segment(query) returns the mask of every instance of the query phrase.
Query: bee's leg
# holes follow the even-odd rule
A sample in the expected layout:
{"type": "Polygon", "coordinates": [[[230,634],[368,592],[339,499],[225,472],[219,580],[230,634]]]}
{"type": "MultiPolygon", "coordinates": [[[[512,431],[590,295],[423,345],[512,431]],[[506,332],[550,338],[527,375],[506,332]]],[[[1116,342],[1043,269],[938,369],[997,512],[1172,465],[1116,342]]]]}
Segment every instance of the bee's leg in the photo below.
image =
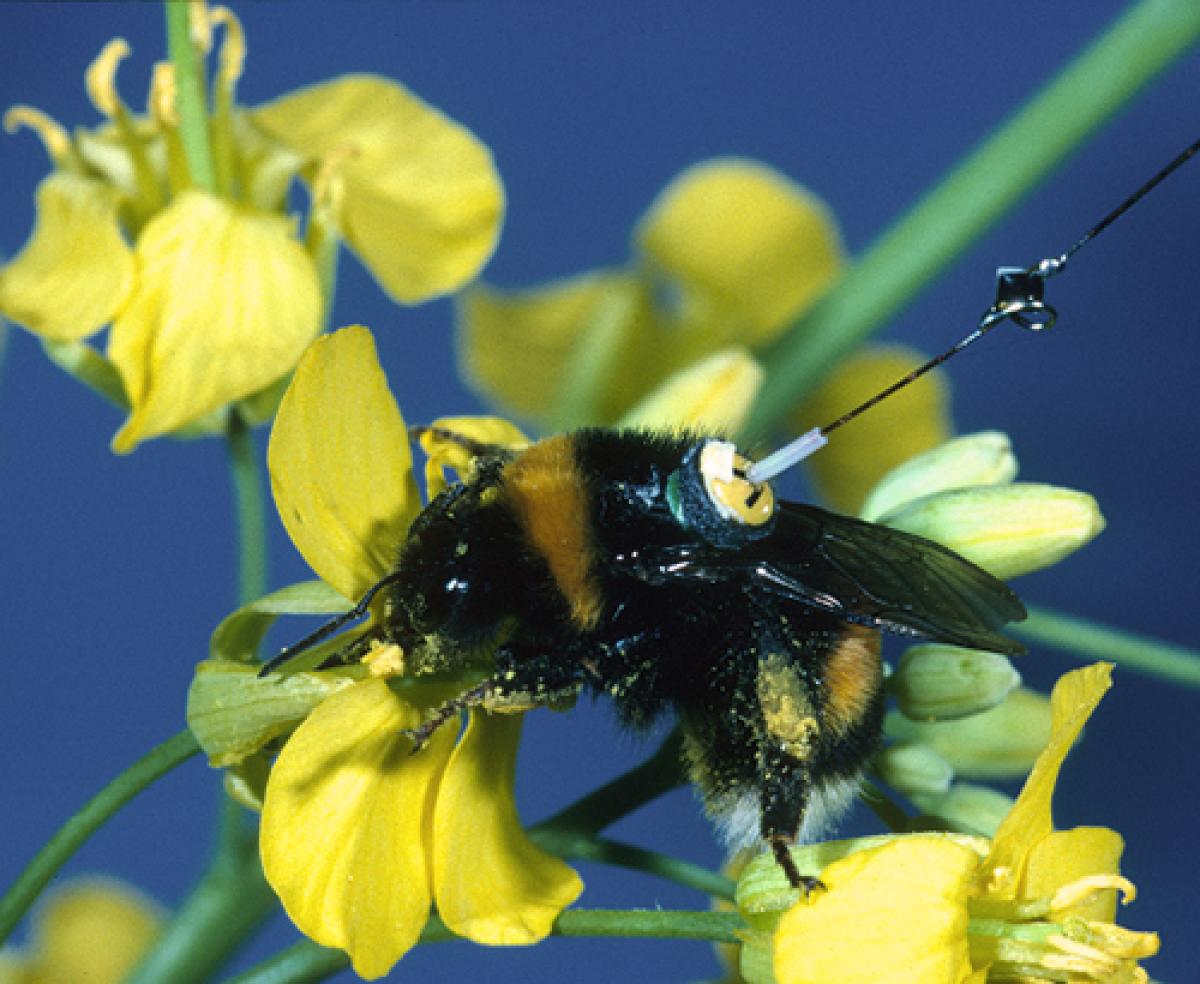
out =
{"type": "Polygon", "coordinates": [[[527,710],[552,704],[578,692],[579,686],[569,662],[556,658],[557,648],[551,645],[529,644],[517,649],[510,645],[503,646],[496,654],[497,673],[441,705],[418,727],[405,732],[413,742],[413,754],[421,749],[437,729],[463,710],[489,703],[501,705],[506,711],[527,710]]]}
{"type": "Polygon", "coordinates": [[[502,456],[510,450],[507,446],[493,443],[482,442],[456,431],[447,428],[424,425],[414,425],[409,427],[409,435],[412,440],[419,441],[423,435],[428,434],[437,440],[449,442],[458,445],[472,458],[502,456]]]}
{"type": "Polygon", "coordinates": [[[497,683],[496,678],[489,678],[439,706],[421,725],[413,729],[406,729],[403,733],[412,740],[411,755],[419,752],[438,729],[461,711],[480,704],[490,696],[497,683]]]}
{"type": "Polygon", "coordinates": [[[808,803],[808,792],[812,786],[811,761],[820,730],[814,706],[804,679],[794,663],[786,656],[768,651],[758,661],[755,683],[758,710],[757,761],[760,786],[761,832],[792,886],[807,894],[822,885],[817,878],[800,874],[789,851],[799,832],[808,803]]]}
{"type": "Polygon", "coordinates": [[[761,792],[761,830],[763,838],[768,843],[777,862],[791,885],[805,895],[824,887],[818,878],[800,873],[788,848],[795,841],[807,804],[807,791],[811,783],[807,768],[799,761],[768,740],[767,747],[760,750],[762,783],[761,792]]]}

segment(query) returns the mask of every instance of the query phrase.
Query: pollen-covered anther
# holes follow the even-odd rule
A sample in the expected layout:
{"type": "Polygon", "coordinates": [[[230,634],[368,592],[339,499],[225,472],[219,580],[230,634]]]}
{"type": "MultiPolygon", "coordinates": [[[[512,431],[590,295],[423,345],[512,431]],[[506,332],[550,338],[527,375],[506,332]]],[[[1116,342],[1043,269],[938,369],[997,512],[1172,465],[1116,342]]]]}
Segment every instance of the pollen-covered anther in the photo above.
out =
{"type": "Polygon", "coordinates": [[[752,483],[745,476],[751,463],[738,453],[731,443],[711,440],[701,449],[699,465],[707,493],[722,518],[751,526],[760,526],[769,521],[775,509],[774,495],[769,485],[752,483]]]}
{"type": "Polygon", "coordinates": [[[175,68],[172,62],[163,61],[155,64],[152,73],[150,88],[147,100],[147,114],[163,128],[176,128],[180,124],[176,104],[177,86],[175,68]]]}
{"type": "Polygon", "coordinates": [[[110,118],[115,118],[123,107],[116,89],[116,74],[119,63],[131,54],[130,46],[124,39],[117,37],[108,42],[85,72],[85,87],[90,99],[99,112],[110,118]]]}
{"type": "Polygon", "coordinates": [[[402,675],[405,669],[405,655],[403,649],[395,643],[382,643],[373,647],[362,659],[362,663],[367,666],[370,676],[384,678],[402,675]]]}

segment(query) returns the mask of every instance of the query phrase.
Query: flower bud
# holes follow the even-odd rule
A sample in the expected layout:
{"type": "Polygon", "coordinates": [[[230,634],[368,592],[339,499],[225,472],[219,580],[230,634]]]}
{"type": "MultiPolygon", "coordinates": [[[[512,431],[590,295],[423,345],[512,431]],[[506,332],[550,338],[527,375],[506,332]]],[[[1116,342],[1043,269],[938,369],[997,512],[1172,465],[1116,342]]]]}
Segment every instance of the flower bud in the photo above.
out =
{"type": "Polygon", "coordinates": [[[994,789],[969,783],[954,783],[946,793],[931,795],[915,793],[910,798],[926,817],[935,819],[958,831],[988,837],[992,837],[1013,806],[1012,798],[994,789]]]}
{"type": "Polygon", "coordinates": [[[880,776],[889,786],[906,796],[917,795],[936,796],[946,793],[950,788],[954,778],[954,769],[938,752],[926,745],[895,744],[884,749],[875,757],[874,764],[880,776]]]}
{"type": "Polygon", "coordinates": [[[912,647],[903,654],[896,671],[888,680],[888,688],[897,700],[900,711],[908,718],[919,721],[953,720],[981,712],[997,705],[1020,683],[1020,676],[1007,657],[1001,654],[946,645],[930,644],[912,647]]]}
{"type": "Polygon", "coordinates": [[[272,739],[291,732],[317,704],[336,691],[352,683],[352,678],[326,673],[295,673],[283,678],[259,678],[257,665],[221,660],[208,660],[199,664],[188,695],[187,714],[188,724],[212,765],[218,767],[234,765],[262,747],[272,739]]]}
{"type": "Polygon", "coordinates": [[[890,514],[887,525],[942,543],[1002,580],[1050,566],[1089,542],[1104,528],[1104,520],[1094,498],[1086,493],[1047,485],[1023,483],[1010,485],[979,487],[939,493],[909,503],[890,514]]]}
{"type": "Polygon", "coordinates": [[[998,431],[984,431],[948,441],[893,468],[872,489],[860,511],[861,518],[875,522],[912,501],[940,492],[975,486],[997,485],[1011,482],[1017,473],[1017,464],[1007,435],[998,431]]]}
{"type": "Polygon", "coordinates": [[[885,722],[885,735],[899,742],[928,745],[951,764],[958,775],[978,779],[1015,778],[1026,774],[1049,739],[1051,731],[1051,711],[1049,698],[1018,687],[1002,702],[989,710],[957,720],[930,722],[915,722],[897,712],[889,713],[885,722]]]}

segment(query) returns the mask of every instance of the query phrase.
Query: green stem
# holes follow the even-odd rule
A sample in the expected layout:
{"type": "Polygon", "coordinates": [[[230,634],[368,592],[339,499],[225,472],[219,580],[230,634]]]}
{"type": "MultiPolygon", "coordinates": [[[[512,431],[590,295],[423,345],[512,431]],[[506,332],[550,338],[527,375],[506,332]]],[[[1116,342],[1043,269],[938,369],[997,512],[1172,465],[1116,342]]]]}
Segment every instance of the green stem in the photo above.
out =
{"type": "Polygon", "coordinates": [[[1195,688],[1200,688],[1200,651],[1101,625],[1071,616],[1038,607],[1030,608],[1028,620],[1009,626],[1012,633],[1030,641],[1069,651],[1088,658],[1105,659],[1144,673],[1195,688]]]}
{"type": "Polygon", "coordinates": [[[539,828],[531,832],[532,839],[545,850],[566,859],[588,860],[635,870],[658,876],[717,898],[732,901],[735,883],[725,876],[696,864],[653,851],[611,840],[583,837],[548,829],[539,828]]]}
{"type": "Polygon", "coordinates": [[[236,504],[239,555],[238,560],[238,588],[239,604],[244,605],[265,594],[267,581],[265,541],[266,537],[263,485],[259,461],[252,433],[235,410],[232,414],[227,434],[227,448],[236,504]]]}
{"type": "Polygon", "coordinates": [[[204,66],[190,35],[189,15],[194,4],[169,0],[164,0],[169,54],[175,69],[176,95],[176,108],[179,115],[179,133],[191,178],[196,186],[211,193],[217,192],[217,176],[209,138],[204,66]]]}
{"type": "MultiPolygon", "coordinates": [[[[737,941],[737,932],[746,928],[743,919],[736,913],[699,911],[625,910],[572,909],[563,912],[555,922],[552,935],[568,937],[603,937],[685,939],[732,943],[737,941]]],[[[350,966],[348,958],[341,952],[324,948],[304,940],[256,967],[230,980],[226,984],[312,984],[350,966]]],[[[421,943],[459,939],[434,916],[421,935],[421,943]]]]}
{"type": "Polygon", "coordinates": [[[54,834],[0,899],[0,944],[7,938],[29,907],[53,876],[92,834],[138,793],[162,776],[197,753],[200,749],[190,731],[184,730],[153,749],[107,784],[54,834]]]}
{"type": "Polygon", "coordinates": [[[148,955],[128,979],[126,984],[200,984],[210,979],[255,928],[277,909],[276,897],[264,878],[258,856],[255,828],[247,822],[242,809],[226,797],[222,812],[221,836],[211,864],[189,896],[174,915],[148,955]]]}
{"type": "Polygon", "coordinates": [[[570,835],[585,839],[663,794],[683,784],[685,780],[680,766],[682,740],[677,729],[670,733],[660,747],[648,760],[534,827],[546,837],[562,837],[570,835]]]}
{"type": "Polygon", "coordinates": [[[832,291],[800,319],[762,357],[769,371],[745,432],[749,440],[759,438],[784,417],[840,359],[865,340],[1042,179],[1089,135],[1194,42],[1200,32],[1200,4],[1192,0],[1140,0],[952,171],[933,190],[883,233],[832,291]]]}
{"type": "MultiPolygon", "coordinates": [[[[276,907],[276,899],[263,875],[258,853],[257,825],[249,822],[245,810],[221,790],[216,845],[208,868],[130,979],[130,984],[196,984],[209,978],[276,907]]],[[[238,595],[242,605],[263,595],[266,587],[264,502],[259,461],[252,434],[236,411],[232,413],[227,433],[227,448],[236,505],[238,541],[238,595]]]]}

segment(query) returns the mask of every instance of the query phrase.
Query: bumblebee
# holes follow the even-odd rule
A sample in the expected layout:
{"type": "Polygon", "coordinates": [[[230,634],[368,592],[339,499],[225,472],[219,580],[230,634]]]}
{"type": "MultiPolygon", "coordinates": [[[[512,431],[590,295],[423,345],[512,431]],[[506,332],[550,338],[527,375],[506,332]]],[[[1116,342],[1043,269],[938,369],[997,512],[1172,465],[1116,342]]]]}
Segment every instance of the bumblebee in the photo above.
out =
{"type": "Polygon", "coordinates": [[[814,882],[799,874],[786,848],[817,815],[852,795],[863,767],[880,742],[883,716],[880,630],[1008,654],[1023,648],[997,631],[1006,623],[1026,617],[1022,604],[1006,586],[953,552],[926,539],[775,497],[772,486],[746,477],[750,463],[731,443],[714,437],[586,428],[511,450],[440,433],[464,447],[473,460],[469,477],[436,497],[413,523],[392,570],[353,610],[265,665],[270,671],[382,598],[378,625],[338,655],[347,662],[380,642],[397,644],[415,674],[461,669],[475,659],[490,660],[488,678],[436,712],[413,736],[417,747],[459,710],[473,705],[531,707],[550,704],[586,691],[610,696],[623,723],[641,729],[667,712],[677,716],[684,740],[686,767],[712,815],[767,842],[794,886],[809,888],[814,882]]]}

